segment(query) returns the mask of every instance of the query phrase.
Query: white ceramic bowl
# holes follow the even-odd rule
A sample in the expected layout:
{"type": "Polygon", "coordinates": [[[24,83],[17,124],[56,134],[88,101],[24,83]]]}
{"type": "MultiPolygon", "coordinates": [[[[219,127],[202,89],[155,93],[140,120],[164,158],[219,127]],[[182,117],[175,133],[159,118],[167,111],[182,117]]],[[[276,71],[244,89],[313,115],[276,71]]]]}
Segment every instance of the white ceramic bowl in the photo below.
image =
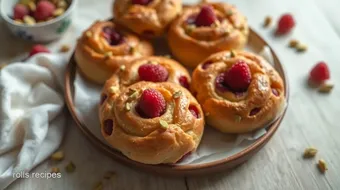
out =
{"type": "Polygon", "coordinates": [[[19,0],[0,0],[0,13],[2,17],[9,29],[14,35],[26,40],[37,42],[47,42],[55,40],[61,37],[68,29],[72,22],[76,7],[77,0],[67,0],[70,4],[68,8],[64,14],[49,21],[40,23],[30,26],[31,25],[19,24],[16,23],[9,17],[13,15],[13,8],[19,0]]]}

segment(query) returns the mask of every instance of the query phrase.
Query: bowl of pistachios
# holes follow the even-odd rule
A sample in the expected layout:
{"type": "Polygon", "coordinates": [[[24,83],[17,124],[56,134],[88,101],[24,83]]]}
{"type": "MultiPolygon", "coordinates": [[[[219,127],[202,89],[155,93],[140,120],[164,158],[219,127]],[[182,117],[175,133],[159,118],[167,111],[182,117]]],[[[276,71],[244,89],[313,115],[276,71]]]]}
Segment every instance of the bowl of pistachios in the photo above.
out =
{"type": "Polygon", "coordinates": [[[77,0],[0,0],[0,12],[1,16],[5,22],[11,32],[16,36],[25,40],[36,42],[49,42],[60,38],[67,30],[70,26],[72,22],[76,6],[77,0]]]}

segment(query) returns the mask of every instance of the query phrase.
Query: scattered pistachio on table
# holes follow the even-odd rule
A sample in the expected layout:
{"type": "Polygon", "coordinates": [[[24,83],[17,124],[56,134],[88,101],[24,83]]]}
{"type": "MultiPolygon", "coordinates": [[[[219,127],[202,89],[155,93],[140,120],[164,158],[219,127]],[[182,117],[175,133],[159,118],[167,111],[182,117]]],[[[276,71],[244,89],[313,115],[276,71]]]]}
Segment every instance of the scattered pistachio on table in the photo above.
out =
{"type": "Polygon", "coordinates": [[[72,161],[68,163],[65,168],[66,172],[71,173],[75,171],[76,167],[72,161]]]}
{"type": "Polygon", "coordinates": [[[304,158],[310,158],[315,157],[316,153],[317,155],[318,150],[317,149],[313,147],[308,147],[310,148],[306,148],[303,155],[304,158]]]}
{"type": "Polygon", "coordinates": [[[63,53],[65,53],[69,51],[70,50],[70,46],[66,45],[62,45],[59,51],[63,53]]]}
{"type": "Polygon", "coordinates": [[[268,16],[266,16],[264,22],[263,26],[266,28],[270,26],[272,22],[272,17],[268,16]]]}
{"type": "Polygon", "coordinates": [[[328,169],[326,162],[322,159],[319,160],[317,165],[321,173],[325,173],[328,169]]]}
{"type": "Polygon", "coordinates": [[[59,151],[55,152],[55,153],[51,155],[51,159],[54,161],[60,161],[64,159],[64,155],[63,151],[59,151]]]}

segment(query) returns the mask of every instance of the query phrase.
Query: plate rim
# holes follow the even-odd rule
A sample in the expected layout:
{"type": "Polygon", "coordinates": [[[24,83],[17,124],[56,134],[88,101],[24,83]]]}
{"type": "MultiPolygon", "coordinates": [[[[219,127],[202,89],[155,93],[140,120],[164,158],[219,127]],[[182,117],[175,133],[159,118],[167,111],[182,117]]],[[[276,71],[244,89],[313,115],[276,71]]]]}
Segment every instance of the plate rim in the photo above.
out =
{"type": "Polygon", "coordinates": [[[126,157],[118,151],[103,143],[92,133],[88,130],[86,126],[77,115],[75,108],[73,97],[72,88],[77,65],[74,59],[74,52],[70,59],[65,72],[64,89],[64,95],[66,104],[70,113],[78,128],[91,142],[103,152],[107,154],[112,158],[119,161],[128,166],[134,166],[141,169],[158,174],[176,176],[190,176],[210,173],[214,173],[235,167],[249,159],[253,155],[259,151],[273,136],[279,127],[286,113],[289,103],[289,84],[286,71],[276,54],[268,43],[252,29],[250,27],[250,35],[254,35],[258,39],[262,41],[262,43],[269,47],[275,63],[278,64],[282,74],[282,78],[284,82],[285,96],[287,105],[282,114],[275,122],[270,125],[266,134],[261,137],[249,146],[241,151],[229,157],[211,162],[201,164],[185,165],[168,165],[164,164],[152,165],[145,164],[134,161],[126,157]]]}

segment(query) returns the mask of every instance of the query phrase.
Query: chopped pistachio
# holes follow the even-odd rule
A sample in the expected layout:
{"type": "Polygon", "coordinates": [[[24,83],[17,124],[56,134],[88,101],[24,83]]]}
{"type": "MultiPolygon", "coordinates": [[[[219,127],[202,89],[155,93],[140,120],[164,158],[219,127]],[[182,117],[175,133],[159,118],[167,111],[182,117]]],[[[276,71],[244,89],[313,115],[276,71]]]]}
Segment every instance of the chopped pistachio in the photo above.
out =
{"type": "Polygon", "coordinates": [[[289,47],[294,48],[296,48],[299,43],[299,41],[294,39],[292,39],[291,41],[290,39],[289,46],[289,47]]]}
{"type": "Polygon", "coordinates": [[[92,38],[93,34],[91,31],[87,31],[85,34],[86,36],[90,38],[91,36],[92,38]]]}
{"type": "Polygon", "coordinates": [[[232,58],[236,56],[235,52],[232,50],[230,52],[230,57],[232,58]]]}
{"type": "Polygon", "coordinates": [[[123,71],[127,68],[126,67],[125,65],[121,65],[120,68],[121,71],[123,71]]]}
{"type": "Polygon", "coordinates": [[[63,53],[65,53],[69,51],[70,50],[70,46],[66,45],[62,45],[59,51],[63,53]]]}
{"type": "Polygon", "coordinates": [[[66,1],[62,0],[61,0],[57,3],[57,7],[60,8],[64,8],[64,10],[67,6],[67,5],[66,1]]]}
{"type": "Polygon", "coordinates": [[[27,5],[29,9],[29,10],[33,12],[36,11],[36,4],[32,1],[30,1],[27,5]]]}
{"type": "Polygon", "coordinates": [[[75,171],[76,167],[73,162],[69,162],[69,164],[67,164],[65,168],[66,172],[71,173],[75,171]]]}
{"type": "Polygon", "coordinates": [[[306,148],[303,155],[304,158],[311,158],[315,156],[317,152],[317,149],[312,147],[308,147],[310,148],[306,148]]]}
{"type": "Polygon", "coordinates": [[[264,25],[263,25],[265,28],[270,26],[272,22],[272,17],[268,16],[266,16],[264,21],[264,25]]]}
{"type": "Polygon", "coordinates": [[[307,46],[302,44],[298,44],[296,47],[297,52],[303,52],[307,51],[308,47],[307,46]]]}
{"type": "Polygon", "coordinates": [[[116,86],[111,86],[109,89],[109,93],[114,94],[116,94],[119,90],[120,89],[116,86]]]}
{"type": "Polygon", "coordinates": [[[129,92],[127,93],[131,94],[135,93],[137,90],[132,88],[129,88],[129,92]]]}
{"type": "Polygon", "coordinates": [[[163,55],[165,56],[163,57],[170,58],[172,57],[168,54],[167,55],[163,55]]]}
{"type": "Polygon", "coordinates": [[[318,90],[320,93],[330,93],[334,87],[334,84],[328,83],[325,83],[321,84],[321,85],[318,90]]]}
{"type": "Polygon", "coordinates": [[[102,182],[99,182],[95,185],[94,190],[103,190],[103,186],[102,182]]]}
{"type": "Polygon", "coordinates": [[[156,61],[150,61],[149,63],[154,65],[158,65],[158,62],[156,61]]]}
{"type": "Polygon", "coordinates": [[[113,56],[113,53],[111,52],[105,52],[104,55],[106,58],[109,58],[113,56]]]}
{"type": "Polygon", "coordinates": [[[26,15],[25,17],[24,15],[23,21],[24,19],[24,23],[28,25],[32,25],[36,24],[36,22],[34,18],[30,16],[26,15]]]}
{"type": "Polygon", "coordinates": [[[218,20],[216,20],[213,24],[214,27],[219,27],[220,25],[220,21],[218,20]]]}
{"type": "Polygon", "coordinates": [[[233,15],[233,11],[232,10],[228,10],[227,15],[228,16],[232,16],[233,15]]]}
{"type": "Polygon", "coordinates": [[[116,173],[112,171],[109,171],[104,174],[104,179],[110,179],[116,175],[116,173]]]}
{"type": "Polygon", "coordinates": [[[320,171],[320,172],[324,173],[327,171],[325,170],[329,170],[328,169],[326,162],[322,159],[321,158],[318,162],[318,167],[320,171]]]}
{"type": "Polygon", "coordinates": [[[186,33],[190,33],[197,27],[195,25],[191,24],[190,24],[185,27],[185,31],[186,33]]]}
{"type": "Polygon", "coordinates": [[[177,99],[182,96],[182,91],[177,91],[173,94],[173,98],[176,99],[177,99]]]}
{"type": "Polygon", "coordinates": [[[55,161],[60,161],[64,159],[64,155],[63,151],[59,151],[55,152],[55,153],[51,155],[51,159],[55,161]]]}
{"type": "Polygon", "coordinates": [[[129,54],[135,54],[136,50],[136,47],[130,46],[129,52],[131,53],[129,54]]]}
{"type": "Polygon", "coordinates": [[[131,109],[131,103],[127,102],[125,105],[125,109],[126,111],[130,111],[131,109]]]}
{"type": "Polygon", "coordinates": [[[57,167],[52,167],[51,169],[51,173],[60,173],[60,169],[57,167]]]}
{"type": "Polygon", "coordinates": [[[17,24],[23,24],[25,22],[21,21],[23,20],[17,19],[13,21],[17,24]]]}
{"type": "Polygon", "coordinates": [[[65,9],[63,8],[59,8],[57,9],[53,12],[53,16],[57,17],[58,16],[62,15],[65,11],[65,9]]]}
{"type": "Polygon", "coordinates": [[[236,115],[234,116],[235,122],[239,122],[237,123],[241,122],[242,118],[240,115],[236,115]]]}
{"type": "Polygon", "coordinates": [[[168,123],[166,121],[162,120],[160,120],[160,125],[163,129],[167,129],[168,127],[168,123]]]}

